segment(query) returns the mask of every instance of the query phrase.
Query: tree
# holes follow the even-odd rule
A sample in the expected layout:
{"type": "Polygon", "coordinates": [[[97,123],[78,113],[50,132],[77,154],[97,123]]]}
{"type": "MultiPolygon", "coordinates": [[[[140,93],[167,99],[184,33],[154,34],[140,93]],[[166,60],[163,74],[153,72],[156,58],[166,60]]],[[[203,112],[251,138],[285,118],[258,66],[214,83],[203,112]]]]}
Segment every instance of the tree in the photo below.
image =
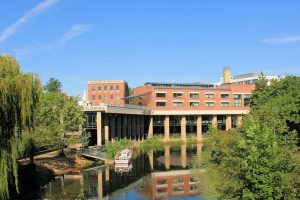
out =
{"type": "Polygon", "coordinates": [[[58,79],[54,78],[50,78],[48,82],[46,84],[43,89],[48,93],[57,92],[59,93],[62,92],[62,84],[58,79]]]}
{"type": "Polygon", "coordinates": [[[0,56],[0,130],[0,184],[0,200],[10,196],[8,188],[10,183],[14,183],[18,192],[17,158],[17,144],[21,135],[24,130],[31,130],[33,126],[33,121],[34,111],[40,97],[42,89],[41,88],[41,84],[39,78],[36,74],[24,73],[21,72],[19,64],[13,57],[7,56],[0,56]]]}

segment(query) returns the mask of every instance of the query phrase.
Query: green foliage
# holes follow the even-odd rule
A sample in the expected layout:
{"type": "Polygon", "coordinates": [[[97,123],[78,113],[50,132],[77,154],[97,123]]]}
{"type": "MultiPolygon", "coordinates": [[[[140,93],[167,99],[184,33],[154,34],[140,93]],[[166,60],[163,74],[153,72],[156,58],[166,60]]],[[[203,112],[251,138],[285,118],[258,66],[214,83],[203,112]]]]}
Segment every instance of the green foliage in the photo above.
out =
{"type": "Polygon", "coordinates": [[[122,140],[113,141],[115,142],[109,142],[106,146],[106,151],[108,160],[109,159],[114,159],[114,157],[117,153],[123,149],[128,148],[132,148],[134,145],[133,141],[125,139],[120,139],[122,140]]]}
{"type": "Polygon", "coordinates": [[[39,99],[41,92],[41,84],[37,74],[26,74],[21,72],[19,65],[15,59],[9,56],[0,56],[0,130],[0,175],[0,200],[9,197],[8,187],[10,183],[14,183],[17,190],[18,189],[17,162],[18,150],[17,148],[20,136],[22,135],[23,130],[32,130],[34,111],[39,99]]]}
{"type": "Polygon", "coordinates": [[[147,152],[151,150],[154,150],[163,149],[164,143],[161,139],[155,137],[153,138],[148,138],[143,141],[140,145],[140,148],[145,151],[147,152]]]}
{"type": "Polygon", "coordinates": [[[90,138],[91,136],[90,132],[88,132],[84,129],[82,132],[81,137],[81,143],[83,148],[84,148],[88,147],[90,138]]]}
{"type": "Polygon", "coordinates": [[[50,78],[49,80],[43,88],[47,93],[61,93],[62,91],[62,84],[58,79],[54,78],[50,78]]]}

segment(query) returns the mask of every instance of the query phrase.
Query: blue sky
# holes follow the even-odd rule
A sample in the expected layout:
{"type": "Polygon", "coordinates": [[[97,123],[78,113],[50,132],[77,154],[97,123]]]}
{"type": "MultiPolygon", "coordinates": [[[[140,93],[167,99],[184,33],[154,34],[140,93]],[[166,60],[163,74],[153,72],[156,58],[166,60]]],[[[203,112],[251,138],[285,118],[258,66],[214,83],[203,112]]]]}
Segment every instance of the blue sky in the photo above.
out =
{"type": "Polygon", "coordinates": [[[70,94],[81,94],[85,88],[88,80],[100,80],[123,79],[127,81],[131,87],[141,85],[148,81],[205,82],[214,82],[219,80],[224,66],[230,66],[233,75],[262,71],[269,75],[282,75],[289,74],[300,75],[300,1],[253,0],[245,1],[230,0],[226,1],[174,0],[112,0],[108,1],[100,0],[28,0],[24,1],[16,0],[6,0],[1,2],[0,13],[0,54],[10,54],[16,56],[24,72],[38,72],[44,84],[50,77],[58,78],[63,84],[63,89],[70,94]]]}

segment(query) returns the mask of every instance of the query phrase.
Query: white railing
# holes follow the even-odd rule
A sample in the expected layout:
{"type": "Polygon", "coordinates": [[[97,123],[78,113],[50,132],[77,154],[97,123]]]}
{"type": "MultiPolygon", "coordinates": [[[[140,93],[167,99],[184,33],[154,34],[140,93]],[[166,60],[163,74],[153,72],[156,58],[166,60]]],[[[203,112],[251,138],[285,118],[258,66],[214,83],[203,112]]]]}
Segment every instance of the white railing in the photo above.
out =
{"type": "Polygon", "coordinates": [[[86,111],[106,111],[108,107],[119,108],[134,109],[146,111],[150,112],[150,108],[148,107],[136,105],[126,104],[101,104],[103,105],[96,106],[88,105],[86,107],[85,105],[83,110],[86,111]]]}

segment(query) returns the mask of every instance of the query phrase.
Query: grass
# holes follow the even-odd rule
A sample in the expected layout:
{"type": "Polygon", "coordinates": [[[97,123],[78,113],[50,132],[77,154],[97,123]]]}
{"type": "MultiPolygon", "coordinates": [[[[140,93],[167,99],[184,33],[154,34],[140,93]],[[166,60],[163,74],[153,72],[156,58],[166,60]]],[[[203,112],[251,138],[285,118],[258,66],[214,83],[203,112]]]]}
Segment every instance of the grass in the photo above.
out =
{"type": "Polygon", "coordinates": [[[114,143],[110,142],[106,145],[107,157],[109,159],[113,159],[116,154],[123,149],[128,148],[132,148],[134,146],[134,142],[130,140],[124,139],[122,139],[120,140],[112,142],[114,143]]]}
{"type": "Polygon", "coordinates": [[[147,152],[151,150],[154,150],[163,149],[164,143],[160,138],[156,137],[152,138],[145,139],[140,145],[140,148],[145,151],[147,152]]]}

